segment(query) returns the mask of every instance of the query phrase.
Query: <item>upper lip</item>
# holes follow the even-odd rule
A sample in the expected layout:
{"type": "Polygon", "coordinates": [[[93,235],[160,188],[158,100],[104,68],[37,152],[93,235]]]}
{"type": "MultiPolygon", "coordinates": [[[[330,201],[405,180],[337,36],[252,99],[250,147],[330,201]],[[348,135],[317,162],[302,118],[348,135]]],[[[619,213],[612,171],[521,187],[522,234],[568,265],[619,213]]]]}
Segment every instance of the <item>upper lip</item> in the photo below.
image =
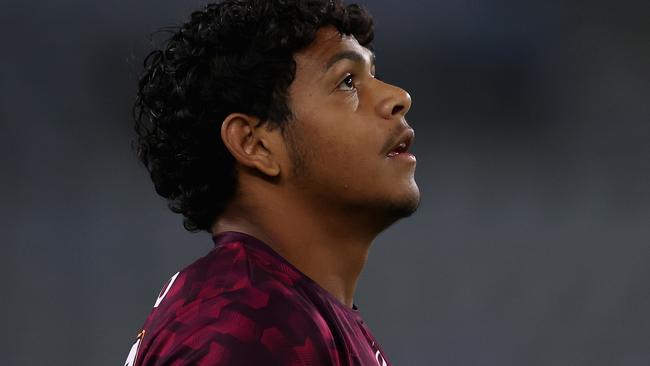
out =
{"type": "Polygon", "coordinates": [[[414,129],[407,128],[404,132],[400,134],[396,141],[388,151],[387,155],[397,150],[404,152],[408,151],[413,142],[415,135],[414,129]]]}

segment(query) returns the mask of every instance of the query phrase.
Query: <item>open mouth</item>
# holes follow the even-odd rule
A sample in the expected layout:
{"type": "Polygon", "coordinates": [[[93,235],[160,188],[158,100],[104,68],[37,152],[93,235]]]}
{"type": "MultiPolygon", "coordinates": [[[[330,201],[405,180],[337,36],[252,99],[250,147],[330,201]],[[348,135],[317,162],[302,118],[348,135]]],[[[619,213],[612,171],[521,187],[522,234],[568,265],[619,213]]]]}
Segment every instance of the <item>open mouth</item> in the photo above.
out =
{"type": "Polygon", "coordinates": [[[396,148],[388,153],[387,156],[389,157],[393,157],[401,153],[404,153],[408,151],[408,148],[406,143],[400,143],[397,148],[396,148]]]}
{"type": "Polygon", "coordinates": [[[387,153],[387,157],[394,157],[401,154],[408,153],[414,139],[414,132],[412,129],[408,129],[401,137],[396,145],[387,153]]]}

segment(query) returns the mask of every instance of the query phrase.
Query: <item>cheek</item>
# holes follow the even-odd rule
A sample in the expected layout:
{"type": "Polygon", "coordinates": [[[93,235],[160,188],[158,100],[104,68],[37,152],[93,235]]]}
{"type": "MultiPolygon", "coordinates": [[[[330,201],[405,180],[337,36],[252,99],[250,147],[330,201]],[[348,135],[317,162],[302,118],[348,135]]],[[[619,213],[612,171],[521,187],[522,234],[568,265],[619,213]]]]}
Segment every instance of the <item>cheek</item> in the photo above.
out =
{"type": "Polygon", "coordinates": [[[318,175],[321,180],[330,182],[331,185],[339,185],[346,189],[355,191],[368,189],[372,186],[379,184],[382,178],[381,171],[382,160],[378,152],[379,148],[375,137],[368,133],[361,133],[340,129],[333,133],[331,128],[330,131],[322,131],[319,135],[311,136],[310,139],[313,143],[313,157],[311,161],[314,173],[318,175]]]}
{"type": "Polygon", "coordinates": [[[377,179],[381,177],[379,168],[383,162],[380,155],[380,150],[386,138],[378,127],[372,127],[372,118],[368,116],[364,117],[354,112],[354,108],[359,105],[355,94],[351,94],[349,98],[339,100],[335,103],[321,103],[317,105],[306,103],[300,105],[311,105],[315,108],[298,108],[296,116],[299,121],[300,136],[305,152],[305,160],[312,175],[317,175],[314,180],[326,180],[331,184],[340,184],[347,187],[360,186],[367,184],[378,183],[377,179]]]}
{"type": "Polygon", "coordinates": [[[342,117],[331,116],[330,118],[313,123],[305,131],[309,141],[317,158],[323,163],[327,162],[332,163],[338,162],[339,165],[344,165],[351,164],[360,155],[366,155],[369,147],[371,138],[362,132],[358,122],[347,120],[342,117]]]}

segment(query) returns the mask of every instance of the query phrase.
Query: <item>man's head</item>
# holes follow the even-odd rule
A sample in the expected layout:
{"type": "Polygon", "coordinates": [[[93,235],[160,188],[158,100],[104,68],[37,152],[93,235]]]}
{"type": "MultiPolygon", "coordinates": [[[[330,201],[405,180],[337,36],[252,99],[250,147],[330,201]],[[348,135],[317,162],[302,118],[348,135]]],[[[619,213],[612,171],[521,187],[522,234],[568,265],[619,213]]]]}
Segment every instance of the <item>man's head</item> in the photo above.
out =
{"type": "Polygon", "coordinates": [[[403,217],[414,211],[419,201],[419,193],[413,177],[415,162],[409,158],[388,156],[400,142],[410,143],[409,129],[403,117],[411,105],[408,93],[374,78],[374,56],[369,48],[373,37],[372,18],[356,5],[343,6],[339,1],[310,1],[252,0],[248,1],[229,1],[208,5],[205,10],[197,12],[157,50],[150,53],[145,62],[145,73],[140,81],[135,111],[138,155],[149,171],[158,193],[167,199],[172,210],[185,216],[184,225],[190,231],[207,230],[232,200],[241,184],[253,180],[294,192],[295,196],[326,208],[336,208],[403,217]]]}

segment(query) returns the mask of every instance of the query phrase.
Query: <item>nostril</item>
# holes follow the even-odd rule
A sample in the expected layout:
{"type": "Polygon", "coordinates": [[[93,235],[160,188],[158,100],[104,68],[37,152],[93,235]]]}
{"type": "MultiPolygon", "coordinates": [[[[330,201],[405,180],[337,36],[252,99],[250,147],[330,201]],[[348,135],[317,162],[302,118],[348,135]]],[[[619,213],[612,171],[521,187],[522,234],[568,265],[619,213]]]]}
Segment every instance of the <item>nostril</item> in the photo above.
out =
{"type": "Polygon", "coordinates": [[[391,114],[394,115],[400,113],[404,108],[404,106],[402,105],[397,105],[393,107],[392,112],[391,114]]]}

